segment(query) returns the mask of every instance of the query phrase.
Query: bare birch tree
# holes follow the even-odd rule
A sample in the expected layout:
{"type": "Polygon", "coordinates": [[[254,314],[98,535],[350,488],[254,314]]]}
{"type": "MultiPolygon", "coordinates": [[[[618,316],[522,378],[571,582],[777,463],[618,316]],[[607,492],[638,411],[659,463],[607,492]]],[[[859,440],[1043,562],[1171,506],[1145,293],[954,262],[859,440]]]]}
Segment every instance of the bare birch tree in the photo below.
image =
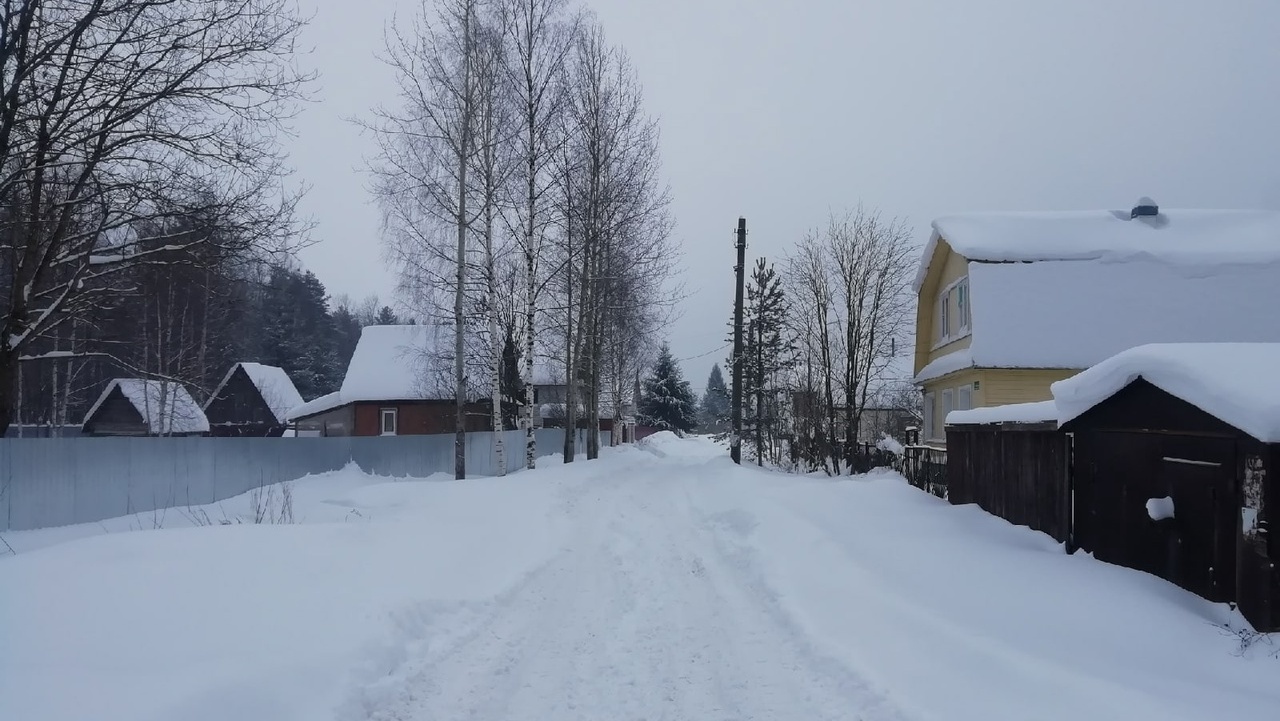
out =
{"type": "Polygon", "coordinates": [[[541,286],[539,276],[543,242],[552,219],[548,195],[553,188],[552,165],[557,137],[554,131],[559,121],[565,60],[577,29],[577,19],[569,16],[568,0],[502,0],[502,26],[506,39],[506,82],[518,127],[513,139],[516,181],[513,189],[524,193],[513,202],[518,226],[515,233],[524,262],[524,349],[523,356],[525,455],[525,468],[534,469],[536,462],[536,442],[534,430],[533,372],[535,360],[535,339],[538,326],[537,307],[541,286]]]}
{"type": "Polygon", "coordinates": [[[509,143],[514,128],[509,99],[505,94],[503,85],[504,53],[503,40],[498,27],[487,27],[480,31],[476,65],[478,102],[477,145],[475,176],[478,184],[484,255],[483,275],[485,284],[483,310],[487,320],[487,367],[494,449],[496,460],[496,475],[505,477],[507,468],[502,407],[502,357],[504,335],[501,331],[502,310],[499,298],[498,253],[495,249],[495,236],[503,210],[501,204],[508,194],[506,190],[513,169],[509,143]]]}
{"type": "Polygon", "coordinates": [[[455,478],[465,478],[465,434],[467,323],[468,240],[480,211],[471,202],[474,191],[469,173],[477,161],[482,100],[483,16],[487,4],[479,0],[439,0],[433,4],[424,1],[416,18],[406,33],[393,26],[388,35],[385,60],[396,74],[400,107],[377,110],[373,128],[381,150],[374,167],[375,191],[382,205],[389,256],[399,266],[403,287],[439,306],[439,287],[452,288],[453,361],[455,396],[455,478]],[[447,236],[455,241],[450,252],[444,241],[447,236]]]}
{"type": "MultiPolygon", "coordinates": [[[[644,112],[642,90],[625,51],[608,44],[600,25],[588,22],[577,36],[567,75],[564,160],[566,228],[570,237],[576,232],[580,247],[566,254],[566,272],[577,279],[576,331],[570,326],[571,387],[579,374],[585,383],[580,399],[586,415],[588,459],[598,457],[601,390],[606,368],[605,351],[612,309],[628,301],[626,290],[641,295],[636,288],[660,286],[669,279],[675,254],[670,246],[669,192],[661,181],[657,123],[644,112]]],[[[572,428],[566,428],[566,461],[571,444],[572,428]]]]}

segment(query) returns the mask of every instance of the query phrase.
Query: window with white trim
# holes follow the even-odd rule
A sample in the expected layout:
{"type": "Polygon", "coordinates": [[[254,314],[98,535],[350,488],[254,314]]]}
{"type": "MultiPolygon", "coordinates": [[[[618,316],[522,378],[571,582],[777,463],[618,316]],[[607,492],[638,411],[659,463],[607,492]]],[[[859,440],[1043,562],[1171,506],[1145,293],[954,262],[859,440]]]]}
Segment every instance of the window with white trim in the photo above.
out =
{"type": "Polygon", "coordinates": [[[938,437],[945,438],[945,425],[947,421],[947,417],[951,411],[955,410],[954,402],[955,398],[955,392],[951,389],[945,389],[942,394],[942,424],[938,437]]]}
{"type": "Polygon", "coordinates": [[[971,320],[969,285],[967,275],[952,283],[940,295],[938,305],[938,344],[944,344],[963,336],[969,332],[971,320]]]}
{"type": "Polygon", "coordinates": [[[386,436],[392,436],[397,435],[398,429],[398,410],[395,408],[383,408],[380,412],[380,417],[381,435],[386,436]]]}
{"type": "Polygon", "coordinates": [[[969,383],[957,388],[957,410],[970,410],[972,407],[972,387],[969,383]]]}
{"type": "Polygon", "coordinates": [[[939,340],[944,341],[950,337],[950,316],[949,307],[950,303],[949,299],[950,295],[949,291],[942,293],[939,304],[940,309],[939,328],[939,340]]]}
{"type": "Polygon", "coordinates": [[[932,391],[924,393],[923,410],[923,431],[921,440],[927,440],[936,438],[935,419],[935,395],[932,391]]]}

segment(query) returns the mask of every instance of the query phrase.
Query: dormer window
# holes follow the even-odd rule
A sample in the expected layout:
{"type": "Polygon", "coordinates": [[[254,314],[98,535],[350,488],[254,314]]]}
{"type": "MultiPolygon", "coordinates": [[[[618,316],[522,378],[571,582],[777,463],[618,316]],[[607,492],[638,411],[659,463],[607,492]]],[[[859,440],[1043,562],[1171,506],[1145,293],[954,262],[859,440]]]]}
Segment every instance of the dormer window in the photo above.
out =
{"type": "Polygon", "coordinates": [[[939,344],[945,344],[964,336],[969,333],[971,322],[970,299],[968,280],[967,276],[958,280],[946,288],[941,295],[939,301],[939,325],[938,340],[939,344]]]}

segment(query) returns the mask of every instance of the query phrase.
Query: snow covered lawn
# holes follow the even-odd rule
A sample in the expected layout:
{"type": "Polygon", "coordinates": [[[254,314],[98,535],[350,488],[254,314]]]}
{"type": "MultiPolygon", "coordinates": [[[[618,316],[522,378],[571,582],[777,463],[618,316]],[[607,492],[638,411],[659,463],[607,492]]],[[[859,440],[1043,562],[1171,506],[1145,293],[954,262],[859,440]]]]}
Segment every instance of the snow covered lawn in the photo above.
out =
{"type": "Polygon", "coordinates": [[[638,448],[610,449],[601,461],[557,464],[504,479],[399,481],[368,477],[354,468],[292,483],[294,525],[236,523],[254,516],[263,498],[240,497],[214,506],[63,529],[4,534],[18,555],[0,559],[0,719],[338,719],[1000,719],[1271,718],[1280,707],[1280,645],[1265,637],[1242,654],[1239,637],[1221,628],[1231,614],[1154,577],[1062,553],[1050,539],[966,507],[952,508],[886,472],[853,479],[795,478],[732,465],[713,443],[656,436],[638,448]]]}

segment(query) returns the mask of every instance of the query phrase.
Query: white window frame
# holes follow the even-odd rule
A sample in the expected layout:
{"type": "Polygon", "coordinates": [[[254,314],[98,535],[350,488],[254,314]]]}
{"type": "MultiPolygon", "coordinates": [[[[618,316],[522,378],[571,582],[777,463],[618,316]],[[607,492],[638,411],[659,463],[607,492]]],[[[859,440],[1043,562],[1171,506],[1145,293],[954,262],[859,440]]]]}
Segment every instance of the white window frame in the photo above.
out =
{"type": "Polygon", "coordinates": [[[970,383],[957,388],[956,401],[956,410],[968,410],[972,409],[972,395],[973,391],[970,383]]]}
{"type": "Polygon", "coordinates": [[[945,427],[949,413],[955,409],[955,393],[953,389],[948,388],[943,390],[942,395],[942,428],[939,438],[945,438],[945,427]]]}
{"type": "Polygon", "coordinates": [[[379,413],[380,427],[380,436],[394,436],[398,435],[398,408],[381,408],[379,413]],[[387,432],[387,419],[391,418],[391,430],[387,432]]]}
{"type": "Polygon", "coordinates": [[[924,393],[923,408],[923,421],[924,431],[922,441],[932,440],[936,438],[936,397],[934,391],[924,393]]]}
{"type": "Polygon", "coordinates": [[[950,342],[950,314],[949,301],[950,289],[943,291],[940,297],[940,316],[939,321],[940,325],[939,344],[942,345],[950,342]]]}
{"type": "Polygon", "coordinates": [[[966,337],[971,334],[971,301],[967,274],[954,281],[944,288],[939,296],[939,311],[938,315],[939,331],[935,349],[966,337]],[[954,294],[957,299],[957,308],[953,311],[950,306],[950,300],[954,294]],[[956,331],[952,332],[952,325],[956,325],[956,331]],[[963,305],[959,300],[963,294],[963,305]]]}

